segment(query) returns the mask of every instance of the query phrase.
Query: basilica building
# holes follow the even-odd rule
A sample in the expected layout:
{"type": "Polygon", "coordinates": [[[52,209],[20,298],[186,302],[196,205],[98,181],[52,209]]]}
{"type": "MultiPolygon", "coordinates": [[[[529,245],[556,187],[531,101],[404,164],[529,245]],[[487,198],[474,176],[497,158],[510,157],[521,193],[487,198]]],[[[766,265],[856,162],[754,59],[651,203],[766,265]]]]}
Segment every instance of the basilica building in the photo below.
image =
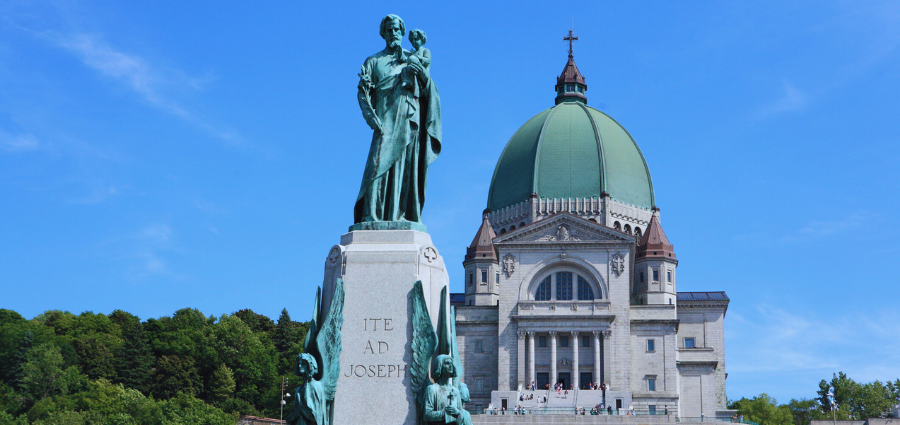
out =
{"type": "Polygon", "coordinates": [[[724,292],[678,292],[677,255],[663,228],[648,166],[637,144],[624,127],[605,113],[588,106],[585,80],[576,66],[570,46],[568,61],[555,83],[555,105],[530,118],[512,135],[496,164],[482,221],[464,258],[464,293],[452,294],[463,374],[472,398],[466,409],[532,407],[592,407],[601,403],[615,410],[675,414],[681,417],[730,417],[734,412],[727,409],[723,321],[730,301],[724,292]],[[567,398],[557,397],[546,390],[558,383],[571,391],[567,398]],[[591,385],[605,383],[606,391],[591,390],[591,385]]]}

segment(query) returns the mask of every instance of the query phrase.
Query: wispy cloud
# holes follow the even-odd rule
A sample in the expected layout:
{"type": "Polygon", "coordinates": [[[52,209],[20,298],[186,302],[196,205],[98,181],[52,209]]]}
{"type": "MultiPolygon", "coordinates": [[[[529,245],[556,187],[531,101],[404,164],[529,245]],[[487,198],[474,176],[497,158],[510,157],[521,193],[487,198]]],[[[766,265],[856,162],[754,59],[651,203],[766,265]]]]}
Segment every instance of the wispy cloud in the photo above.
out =
{"type": "Polygon", "coordinates": [[[33,151],[40,148],[40,144],[36,138],[30,134],[26,133],[18,134],[11,134],[0,130],[0,150],[11,152],[33,151]]]}
{"type": "Polygon", "coordinates": [[[837,234],[850,232],[861,228],[876,215],[865,212],[856,212],[842,219],[827,221],[812,221],[808,223],[798,231],[803,234],[818,236],[829,236],[837,234]]]}
{"type": "Polygon", "coordinates": [[[804,241],[843,234],[846,234],[864,229],[874,219],[879,215],[865,211],[858,211],[839,219],[833,220],[816,220],[810,221],[800,227],[794,234],[781,237],[781,242],[795,242],[804,241]]]}
{"type": "Polygon", "coordinates": [[[782,95],[776,100],[759,108],[756,115],[757,119],[762,119],[777,114],[799,110],[805,107],[809,101],[809,95],[797,88],[787,80],[782,80],[782,95]]]}
{"type": "Polygon", "coordinates": [[[155,66],[140,56],[122,51],[109,44],[96,34],[82,33],[63,35],[52,33],[39,34],[77,56],[84,65],[124,85],[139,95],[149,104],[164,112],[174,115],[193,125],[212,136],[232,144],[240,143],[241,139],[235,132],[221,128],[189,111],[165,94],[167,88],[199,90],[211,79],[204,79],[191,77],[180,71],[155,66]]]}
{"type": "Polygon", "coordinates": [[[752,350],[738,350],[739,354],[732,355],[728,370],[733,373],[793,373],[801,371],[820,371],[827,374],[841,370],[855,375],[859,379],[896,379],[900,374],[896,353],[900,346],[895,337],[900,329],[900,325],[895,325],[900,317],[893,313],[885,315],[874,312],[868,317],[851,317],[829,312],[827,316],[814,312],[787,311],[770,305],[757,305],[752,314],[745,314],[730,325],[741,347],[752,347],[752,350]]]}

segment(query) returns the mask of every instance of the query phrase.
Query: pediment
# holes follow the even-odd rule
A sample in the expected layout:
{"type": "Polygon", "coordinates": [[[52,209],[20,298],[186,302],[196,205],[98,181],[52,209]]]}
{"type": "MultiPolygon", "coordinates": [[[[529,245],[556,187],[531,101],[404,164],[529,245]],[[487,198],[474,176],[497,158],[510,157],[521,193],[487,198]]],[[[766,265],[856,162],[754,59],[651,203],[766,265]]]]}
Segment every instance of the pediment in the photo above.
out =
{"type": "Polygon", "coordinates": [[[502,235],[494,239],[494,243],[512,243],[561,244],[591,242],[634,242],[636,238],[627,234],[566,212],[562,212],[502,235]]]}

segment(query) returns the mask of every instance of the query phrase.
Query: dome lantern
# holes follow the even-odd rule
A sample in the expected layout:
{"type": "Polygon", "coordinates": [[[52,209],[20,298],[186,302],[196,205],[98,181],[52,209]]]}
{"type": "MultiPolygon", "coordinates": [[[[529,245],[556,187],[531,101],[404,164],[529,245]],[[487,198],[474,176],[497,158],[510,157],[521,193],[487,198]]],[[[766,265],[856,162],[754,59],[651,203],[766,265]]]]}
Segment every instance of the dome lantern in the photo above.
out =
{"type": "Polygon", "coordinates": [[[579,39],[570,29],[568,36],[564,37],[564,40],[569,42],[568,60],[561,74],[557,78],[557,82],[555,88],[557,95],[555,101],[556,104],[568,101],[576,101],[586,104],[587,100],[585,94],[587,87],[583,76],[578,69],[574,61],[573,50],[573,42],[579,39]]]}

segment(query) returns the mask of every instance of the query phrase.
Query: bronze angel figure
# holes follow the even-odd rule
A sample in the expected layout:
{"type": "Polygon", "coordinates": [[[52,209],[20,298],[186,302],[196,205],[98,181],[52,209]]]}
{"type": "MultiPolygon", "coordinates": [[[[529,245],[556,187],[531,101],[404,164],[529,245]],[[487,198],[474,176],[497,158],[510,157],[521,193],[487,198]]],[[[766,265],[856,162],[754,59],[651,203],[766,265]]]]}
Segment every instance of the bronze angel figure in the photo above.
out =
{"type": "Polygon", "coordinates": [[[412,386],[416,399],[418,424],[446,424],[471,425],[471,418],[469,413],[463,409],[463,404],[469,400],[468,388],[459,379],[462,375],[462,366],[456,342],[455,322],[452,308],[448,314],[449,301],[446,286],[441,293],[441,303],[437,333],[433,326],[428,312],[421,281],[417,281],[411,294],[412,302],[412,360],[409,370],[412,386]],[[433,374],[434,384],[429,377],[429,366],[434,363],[433,374]]]}
{"type": "Polygon", "coordinates": [[[325,313],[321,308],[321,288],[317,288],[313,317],[304,344],[304,353],[299,354],[296,373],[304,378],[304,383],[296,388],[293,407],[287,418],[287,423],[291,425],[331,425],[333,416],[333,404],[340,368],[341,338],[341,329],[343,322],[344,282],[339,278],[336,283],[330,307],[325,313]]]}

